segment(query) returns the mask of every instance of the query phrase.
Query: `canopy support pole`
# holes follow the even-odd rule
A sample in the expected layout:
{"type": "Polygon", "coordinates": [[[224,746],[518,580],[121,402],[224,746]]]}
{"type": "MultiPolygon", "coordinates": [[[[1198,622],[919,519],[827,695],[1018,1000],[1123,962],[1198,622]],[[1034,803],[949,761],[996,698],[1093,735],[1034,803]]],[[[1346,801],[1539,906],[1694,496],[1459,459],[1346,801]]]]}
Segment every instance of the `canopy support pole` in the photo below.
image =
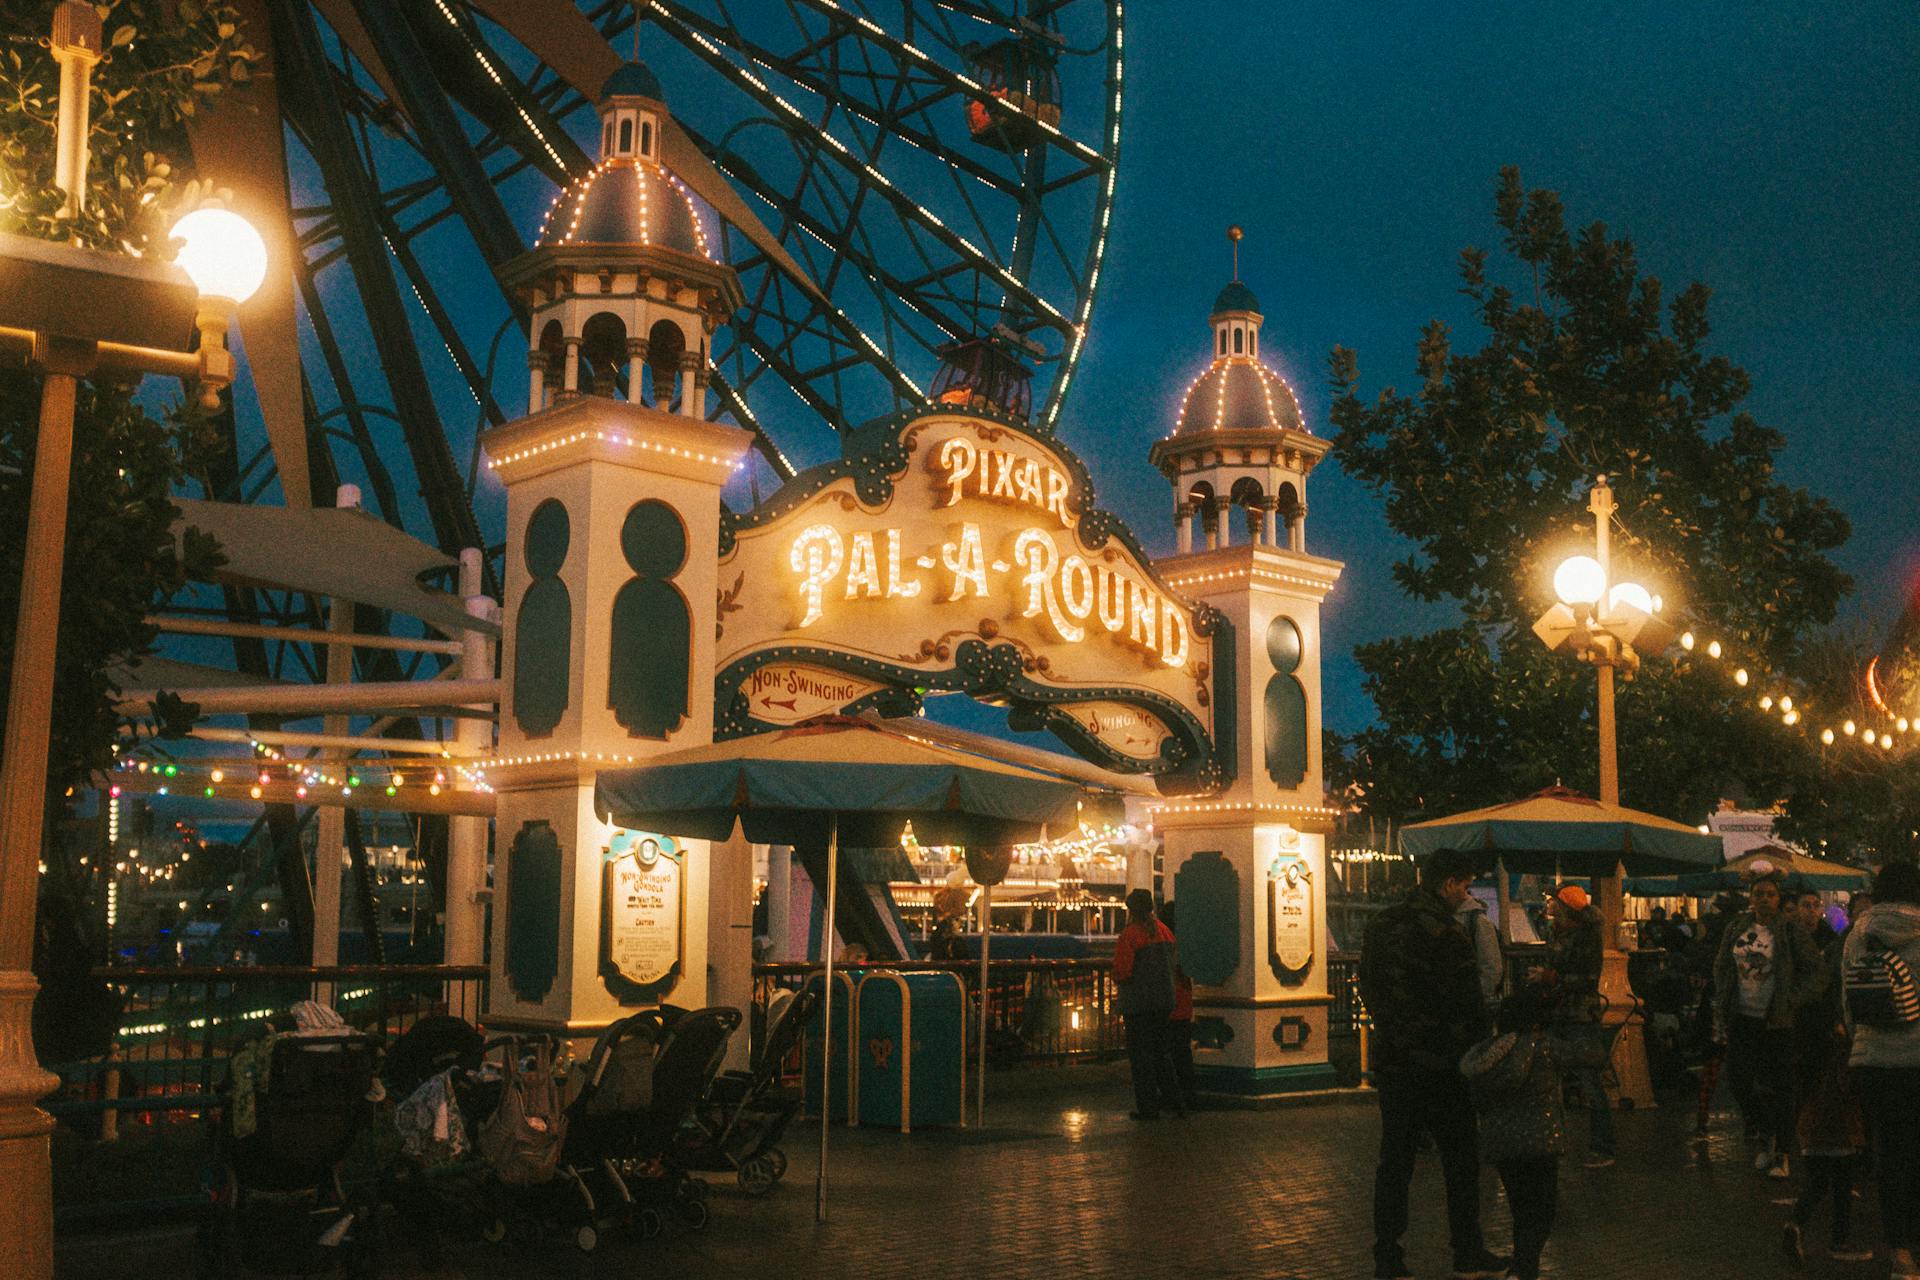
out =
{"type": "Polygon", "coordinates": [[[986,1075],[989,983],[989,943],[992,926],[992,885],[983,884],[981,901],[982,921],[982,936],[979,979],[980,1005],[976,1090],[975,1122],[976,1128],[984,1128],[984,1104],[986,1075]]]}
{"type": "MultiPolygon", "coordinates": [[[[827,1184],[829,1129],[831,1120],[832,1030],[831,1014],[837,895],[838,840],[838,814],[829,815],[827,855],[827,895],[823,933],[824,968],[822,1010],[824,1041],[819,1152],[816,1182],[816,1223],[827,1222],[827,1184]]],[[[851,1044],[851,1026],[846,1043],[851,1044]]]]}

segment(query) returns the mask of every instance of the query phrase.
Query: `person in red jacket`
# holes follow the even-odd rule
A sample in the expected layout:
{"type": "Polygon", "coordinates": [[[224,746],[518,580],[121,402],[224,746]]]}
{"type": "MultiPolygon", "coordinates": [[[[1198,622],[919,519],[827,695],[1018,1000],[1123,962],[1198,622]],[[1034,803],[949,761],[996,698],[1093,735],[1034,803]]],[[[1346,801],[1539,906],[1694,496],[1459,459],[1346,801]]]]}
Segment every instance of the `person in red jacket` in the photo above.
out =
{"type": "Polygon", "coordinates": [[[1184,1107],[1191,1111],[1197,1104],[1193,1065],[1193,1036],[1194,998],[1193,983],[1177,960],[1177,931],[1175,902],[1167,901],[1159,906],[1160,922],[1176,937],[1175,998],[1170,1020],[1170,1046],[1177,1080],[1184,1107]]]}
{"type": "Polygon", "coordinates": [[[1118,989],[1119,1008],[1124,1020],[1129,1062],[1136,1103],[1131,1119],[1157,1120],[1164,1105],[1182,1117],[1186,1114],[1173,1063],[1171,1016],[1176,1003],[1176,967],[1174,934],[1156,918],[1153,896],[1149,890],[1137,889],[1126,896],[1129,922],[1117,938],[1112,972],[1118,989]]]}

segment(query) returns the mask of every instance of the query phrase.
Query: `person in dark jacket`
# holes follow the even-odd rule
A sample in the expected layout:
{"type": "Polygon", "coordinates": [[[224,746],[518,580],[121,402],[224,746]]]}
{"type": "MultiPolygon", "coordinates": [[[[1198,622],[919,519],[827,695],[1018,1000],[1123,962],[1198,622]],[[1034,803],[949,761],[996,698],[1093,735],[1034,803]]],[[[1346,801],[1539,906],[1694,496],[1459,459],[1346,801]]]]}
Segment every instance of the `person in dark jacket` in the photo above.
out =
{"type": "MultiPolygon", "coordinates": [[[[1193,981],[1176,961],[1175,976],[1175,1001],[1169,1022],[1169,1043],[1176,1076],[1184,1107],[1189,1110],[1195,1109],[1198,1101],[1194,1074],[1193,1051],[1194,991],[1193,981]]],[[[1168,901],[1159,905],[1159,916],[1162,923],[1174,936],[1177,956],[1177,918],[1175,902],[1168,901]]]]}
{"type": "Polygon", "coordinates": [[[1508,1280],[1538,1280],[1541,1253],[1551,1231],[1557,1203],[1558,1164],[1568,1147],[1561,1096],[1563,1072],[1600,1064],[1600,1047],[1590,1035],[1569,1038],[1550,1029],[1555,1007],[1539,987],[1530,985],[1500,1004],[1497,1035],[1468,1050],[1460,1064],[1478,1107],[1481,1156],[1498,1169],[1513,1216],[1514,1248],[1508,1280]]]}
{"type": "Polygon", "coordinates": [[[1421,1132],[1430,1133],[1442,1159],[1455,1278],[1462,1280],[1504,1276],[1505,1262],[1486,1251],[1480,1227],[1478,1141],[1472,1101],[1458,1065],[1463,1052],[1486,1036],[1487,1022],[1475,949],[1456,914],[1478,870],[1472,854],[1443,850],[1430,856],[1420,868],[1420,884],[1406,899],[1382,912],[1365,932],[1359,975],[1360,990],[1373,1030],[1371,1062],[1381,1111],[1381,1144],[1374,1191],[1375,1276],[1380,1280],[1404,1280],[1410,1275],[1401,1241],[1408,1225],[1410,1184],[1421,1132]]]}
{"type": "Polygon", "coordinates": [[[1790,1177],[1787,1152],[1793,1141],[1793,1031],[1807,992],[1818,991],[1824,979],[1823,963],[1808,934],[1782,910],[1782,875],[1772,871],[1755,877],[1750,890],[1751,908],[1734,919],[1723,936],[1714,969],[1716,1035],[1727,1047],[1727,1076],[1743,1113],[1763,1143],[1754,1166],[1781,1180],[1790,1177]]]}
{"type": "Polygon", "coordinates": [[[1128,923],[1117,937],[1112,972],[1118,991],[1119,1007],[1123,1020],[1136,1106],[1130,1117],[1141,1122],[1159,1118],[1163,1106],[1184,1117],[1186,1108],[1174,1067],[1170,1019],[1176,1002],[1176,960],[1174,934],[1157,919],[1152,893],[1138,888],[1127,895],[1128,923]]]}
{"type": "Polygon", "coordinates": [[[1583,1064],[1572,1072],[1588,1114],[1588,1150],[1585,1167],[1602,1169],[1615,1163],[1615,1139],[1611,1099],[1605,1088],[1605,1072],[1616,1027],[1607,1024],[1605,1002],[1598,992],[1604,958],[1601,916],[1584,888],[1574,883],[1557,886],[1548,902],[1550,934],[1543,963],[1529,971],[1529,981],[1554,1008],[1556,1031],[1565,1038],[1585,1038],[1598,1053],[1583,1055],[1583,1064]]]}

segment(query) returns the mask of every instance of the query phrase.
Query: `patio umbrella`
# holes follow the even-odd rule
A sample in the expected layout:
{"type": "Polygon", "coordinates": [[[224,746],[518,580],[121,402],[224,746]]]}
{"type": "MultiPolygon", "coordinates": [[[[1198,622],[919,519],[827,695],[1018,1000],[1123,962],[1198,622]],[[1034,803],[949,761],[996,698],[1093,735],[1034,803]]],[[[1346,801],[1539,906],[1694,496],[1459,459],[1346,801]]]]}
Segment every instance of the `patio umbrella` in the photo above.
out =
{"type": "Polygon", "coordinates": [[[1722,862],[1722,838],[1655,815],[1597,801],[1565,788],[1553,787],[1526,798],[1404,827],[1401,838],[1404,851],[1418,860],[1440,850],[1469,850],[1497,857],[1512,873],[1593,876],[1612,875],[1618,863],[1631,875],[1642,876],[1716,869],[1722,862]]]}
{"type": "MultiPolygon", "coordinates": [[[[909,723],[825,716],[800,726],[673,753],[637,767],[602,772],[596,781],[596,811],[602,819],[633,829],[714,840],[727,840],[737,822],[749,842],[827,847],[826,951],[822,1013],[830,1027],[839,843],[870,847],[896,846],[909,820],[923,843],[981,847],[1028,841],[1090,821],[1116,821],[1121,811],[1120,797],[1039,768],[1015,765],[917,736],[909,723]]],[[[815,1217],[825,1221],[829,1108],[823,1107],[815,1217]]]]}
{"type": "Polygon", "coordinates": [[[1679,876],[1677,882],[1681,892],[1702,896],[1724,889],[1738,889],[1766,868],[1784,873],[1788,890],[1864,890],[1869,883],[1870,873],[1862,869],[1820,859],[1780,846],[1768,845],[1751,851],[1715,870],[1679,876]]]}

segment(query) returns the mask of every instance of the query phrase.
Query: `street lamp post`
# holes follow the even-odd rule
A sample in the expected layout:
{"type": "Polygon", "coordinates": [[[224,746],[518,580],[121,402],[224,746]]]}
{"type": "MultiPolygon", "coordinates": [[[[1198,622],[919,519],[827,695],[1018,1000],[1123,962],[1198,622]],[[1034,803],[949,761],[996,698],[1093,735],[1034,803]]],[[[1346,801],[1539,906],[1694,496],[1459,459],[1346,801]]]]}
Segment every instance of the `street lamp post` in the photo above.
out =
{"type": "MultiPolygon", "coordinates": [[[[44,821],[75,409],[80,380],[100,375],[122,378],[158,373],[196,384],[205,403],[233,380],[233,361],[224,344],[227,311],[259,285],[264,255],[256,231],[236,217],[205,219],[206,209],[181,220],[174,232],[186,241],[182,267],[0,233],[0,358],[23,358],[43,375],[4,739],[0,741],[0,1275],[45,1280],[52,1271],[52,1216],[49,1153],[50,1118],[36,1103],[59,1083],[39,1066],[33,1050],[31,1010],[38,987],[31,971],[44,821]],[[201,344],[188,347],[197,328],[201,344]]],[[[97,58],[99,18],[88,4],[66,4],[60,9],[53,36],[63,64],[63,89],[87,93],[86,72],[97,58]]],[[[72,135],[86,108],[63,100],[58,147],[72,211],[83,204],[84,140],[72,135]]]]}
{"type": "MultiPolygon", "coordinates": [[[[1533,630],[1550,650],[1569,654],[1595,665],[1598,689],[1597,709],[1599,797],[1603,805],[1620,806],[1614,695],[1615,671],[1629,682],[1639,668],[1642,653],[1658,653],[1672,641],[1673,629],[1657,616],[1662,602],[1636,581],[1614,581],[1610,543],[1611,519],[1617,504],[1604,474],[1596,478],[1587,505],[1595,520],[1595,556],[1573,555],[1556,568],[1553,583],[1558,602],[1536,621],[1533,630]]],[[[1625,954],[1620,950],[1623,872],[1617,862],[1610,874],[1594,877],[1602,919],[1604,954],[1600,990],[1610,1010],[1620,1010],[1619,1022],[1626,1025],[1632,1004],[1625,954]]],[[[1616,1055],[1625,1054],[1630,1067],[1618,1072],[1624,1092],[1644,1077],[1644,1048],[1636,1026],[1622,1026],[1616,1055]]]]}

